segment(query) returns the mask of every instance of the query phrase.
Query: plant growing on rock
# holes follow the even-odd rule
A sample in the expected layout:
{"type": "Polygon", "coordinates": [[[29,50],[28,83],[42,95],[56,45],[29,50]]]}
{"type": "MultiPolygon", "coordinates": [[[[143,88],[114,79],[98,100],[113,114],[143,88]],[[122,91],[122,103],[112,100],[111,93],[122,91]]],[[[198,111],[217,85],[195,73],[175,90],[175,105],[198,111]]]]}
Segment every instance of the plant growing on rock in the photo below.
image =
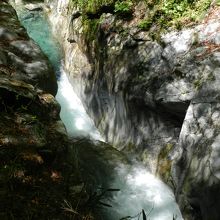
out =
{"type": "Polygon", "coordinates": [[[116,1],[115,6],[114,12],[117,14],[121,15],[122,16],[130,15],[132,14],[132,10],[133,2],[131,0],[128,0],[124,1],[116,1]]]}
{"type": "Polygon", "coordinates": [[[151,19],[145,19],[141,21],[138,26],[140,29],[147,31],[149,30],[153,22],[151,19]]]}
{"type": "Polygon", "coordinates": [[[88,0],[90,1],[84,0],[72,0],[72,3],[73,5],[78,7],[82,12],[86,14],[86,13],[90,13],[94,14],[99,13],[99,12],[103,6],[113,5],[115,1],[116,0],[88,0]]]}
{"type": "Polygon", "coordinates": [[[180,29],[187,24],[192,24],[200,19],[211,5],[211,0],[197,0],[199,1],[191,0],[182,0],[184,1],[176,0],[163,0],[165,1],[160,0],[153,2],[151,0],[147,0],[146,3],[147,5],[150,9],[150,16],[146,17],[139,23],[138,27],[143,30],[148,31],[151,27],[156,26],[161,29],[165,30],[169,27],[171,27],[175,29],[180,29]]]}

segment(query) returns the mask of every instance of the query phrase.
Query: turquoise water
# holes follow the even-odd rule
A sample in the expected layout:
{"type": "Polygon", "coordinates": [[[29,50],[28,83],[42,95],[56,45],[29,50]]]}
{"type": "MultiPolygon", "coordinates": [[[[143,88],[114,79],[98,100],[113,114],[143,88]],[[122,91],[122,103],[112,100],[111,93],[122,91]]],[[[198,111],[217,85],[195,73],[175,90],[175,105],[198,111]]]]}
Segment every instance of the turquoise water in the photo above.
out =
{"type": "Polygon", "coordinates": [[[30,12],[22,7],[17,9],[19,18],[22,24],[26,29],[30,37],[41,47],[42,51],[46,54],[55,70],[58,81],[58,91],[56,97],[61,106],[61,111],[60,116],[66,127],[69,136],[74,137],[86,137],[91,138],[97,140],[103,140],[101,136],[95,126],[93,122],[87,114],[80,100],[75,93],[69,81],[65,72],[62,67],[61,62],[62,56],[62,52],[58,43],[53,37],[50,31],[50,27],[43,12],[35,11],[37,12],[30,12]]]}
{"type": "Polygon", "coordinates": [[[28,34],[34,41],[38,43],[44,53],[46,54],[55,70],[57,75],[59,75],[59,71],[61,63],[62,53],[61,48],[58,43],[53,37],[50,31],[50,27],[48,23],[46,21],[45,15],[41,12],[30,12],[24,9],[22,9],[18,14],[20,20],[22,24],[26,29],[28,33],[28,34]]]}

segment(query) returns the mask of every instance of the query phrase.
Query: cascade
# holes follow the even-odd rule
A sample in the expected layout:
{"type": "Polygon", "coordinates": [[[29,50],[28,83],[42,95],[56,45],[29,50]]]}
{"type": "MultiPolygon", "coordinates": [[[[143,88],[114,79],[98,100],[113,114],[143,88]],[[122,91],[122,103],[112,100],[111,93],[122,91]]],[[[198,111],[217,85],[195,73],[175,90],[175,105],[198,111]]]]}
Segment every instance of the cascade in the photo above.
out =
{"type": "MultiPolygon", "coordinates": [[[[120,165],[115,167],[112,171],[109,167],[109,173],[114,173],[114,177],[109,184],[113,188],[121,189],[119,192],[115,192],[107,203],[111,204],[112,208],[103,208],[102,213],[105,220],[130,219],[141,219],[142,210],[144,210],[147,216],[147,219],[156,220],[163,220],[182,219],[178,206],[175,201],[174,195],[169,187],[150,173],[144,168],[134,161],[132,166],[129,166],[120,161],[120,165]]],[[[61,106],[61,118],[65,125],[68,133],[72,137],[81,137],[103,141],[103,139],[86,112],[80,100],[76,95],[61,64],[61,55],[59,46],[53,39],[50,33],[49,26],[42,12],[29,12],[18,7],[17,8],[20,20],[27,30],[29,35],[38,43],[44,52],[49,58],[56,71],[59,89],[56,97],[61,106]]],[[[100,168],[98,161],[90,161],[94,170],[99,170],[100,168]]],[[[103,172],[101,178],[103,181],[108,178],[103,172]]],[[[102,181],[99,182],[100,186],[102,186],[102,181]]],[[[106,164],[110,162],[106,160],[106,164]]],[[[97,176],[95,172],[93,176],[97,176]]]]}
{"type": "Polygon", "coordinates": [[[96,140],[100,140],[104,141],[97,129],[96,129],[94,124],[87,114],[80,100],[75,93],[71,85],[65,72],[61,66],[61,73],[60,77],[58,81],[58,92],[56,98],[57,100],[60,104],[62,106],[60,116],[66,127],[68,134],[72,136],[87,136],[92,138],[96,140]]]}

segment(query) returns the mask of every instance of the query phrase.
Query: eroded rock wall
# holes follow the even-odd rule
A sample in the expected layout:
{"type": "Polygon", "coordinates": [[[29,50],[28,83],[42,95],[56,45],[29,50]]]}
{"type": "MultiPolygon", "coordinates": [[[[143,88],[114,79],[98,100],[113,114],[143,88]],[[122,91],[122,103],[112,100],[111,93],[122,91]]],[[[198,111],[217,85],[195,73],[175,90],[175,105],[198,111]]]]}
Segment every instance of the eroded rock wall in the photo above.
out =
{"type": "MultiPolygon", "coordinates": [[[[77,16],[77,12],[73,11],[67,1],[53,1],[48,13],[49,17],[53,23],[54,33],[59,33],[58,37],[62,43],[65,53],[64,65],[70,74],[70,78],[76,91],[83,101],[89,114],[94,120],[96,125],[107,141],[114,145],[119,149],[123,149],[128,152],[138,152],[142,160],[155,172],[158,156],[162,148],[168,144],[175,145],[183,118],[171,113],[160,107],[156,107],[152,94],[153,88],[150,81],[155,81],[155,84],[160,83],[159,75],[165,78],[168,71],[165,59],[161,61],[162,52],[162,48],[159,44],[148,39],[140,39],[134,40],[129,34],[125,36],[122,34],[102,29],[95,37],[101,45],[96,46],[96,40],[87,40],[83,34],[82,16],[77,16]],[[148,76],[149,71],[156,69],[154,72],[148,76]],[[72,20],[71,15],[78,18],[72,20]],[[155,64],[151,67],[151,60],[155,64]]],[[[115,22],[116,18],[112,15],[108,14],[103,14],[103,23],[100,28],[106,23],[110,26],[115,22]]]]}
{"type": "Polygon", "coordinates": [[[118,17],[113,13],[102,13],[98,21],[93,17],[87,18],[98,27],[95,32],[86,25],[80,11],[67,0],[64,1],[51,1],[47,11],[57,37],[62,44],[65,52],[65,67],[68,71],[74,87],[83,101],[88,112],[107,141],[119,149],[134,154],[173,187],[182,210],[186,219],[219,219],[218,207],[219,200],[217,195],[220,189],[218,160],[219,160],[218,140],[219,132],[218,124],[219,116],[219,78],[220,22],[218,16],[219,10],[218,6],[212,6],[204,20],[199,25],[177,32],[171,32],[154,41],[148,34],[137,27],[139,17],[145,10],[145,5],[141,1],[134,9],[133,18],[129,20],[124,20],[118,17]]]}

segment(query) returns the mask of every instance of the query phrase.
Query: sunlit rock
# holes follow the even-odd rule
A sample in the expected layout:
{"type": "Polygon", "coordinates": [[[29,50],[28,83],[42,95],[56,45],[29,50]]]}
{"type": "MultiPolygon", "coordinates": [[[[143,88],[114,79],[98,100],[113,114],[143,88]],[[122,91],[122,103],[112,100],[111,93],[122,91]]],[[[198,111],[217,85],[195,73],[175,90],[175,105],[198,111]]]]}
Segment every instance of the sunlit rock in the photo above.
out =
{"type": "Polygon", "coordinates": [[[27,10],[32,11],[42,11],[44,6],[44,4],[42,3],[36,3],[38,4],[34,3],[36,4],[27,4],[24,6],[27,10]]]}

